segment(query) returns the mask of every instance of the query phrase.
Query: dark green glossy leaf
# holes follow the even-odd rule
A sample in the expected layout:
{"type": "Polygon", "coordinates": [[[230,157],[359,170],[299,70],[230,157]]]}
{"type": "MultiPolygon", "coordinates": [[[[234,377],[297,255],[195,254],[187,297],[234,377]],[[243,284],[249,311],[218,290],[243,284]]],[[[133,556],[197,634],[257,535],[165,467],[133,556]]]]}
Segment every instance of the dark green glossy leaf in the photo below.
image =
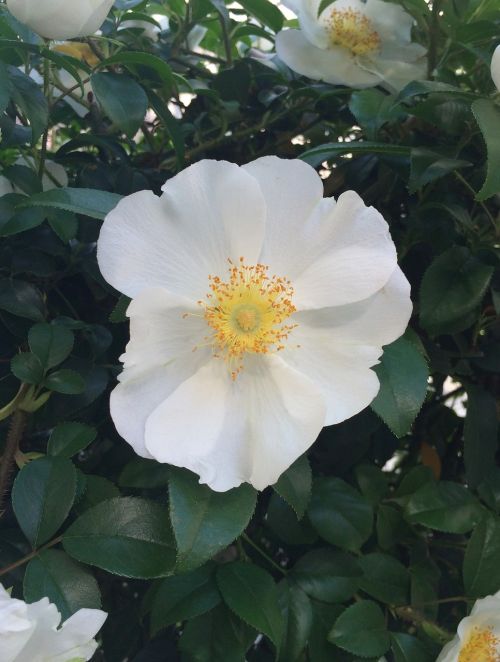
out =
{"type": "Polygon", "coordinates": [[[500,135],[498,129],[500,121],[500,111],[493,101],[486,99],[477,99],[472,105],[472,111],[481,130],[487,149],[487,171],[485,180],[483,186],[476,196],[478,200],[484,200],[495,194],[500,192],[500,135]]]}
{"type": "Polygon", "coordinates": [[[495,397],[480,387],[471,385],[467,390],[467,414],[464,429],[464,455],[466,474],[469,485],[473,488],[477,487],[495,464],[495,456],[498,449],[498,423],[495,397]]]}
{"type": "Polygon", "coordinates": [[[378,657],[384,655],[390,647],[390,636],[387,630],[384,615],[376,603],[369,601],[361,601],[347,608],[338,618],[329,634],[329,641],[355,655],[366,657],[378,657]]]}
{"type": "Polygon", "coordinates": [[[68,515],[74,500],[76,492],[76,471],[71,461],[64,458],[44,457],[33,461],[24,466],[15,480],[12,493],[12,502],[15,514],[21,528],[33,547],[39,546],[48,540],[61,526],[68,515]]]}
{"type": "Polygon", "coordinates": [[[128,76],[109,72],[92,74],[91,80],[92,88],[97,100],[101,105],[104,111],[113,123],[115,125],[130,137],[136,133],[143,121],[147,110],[148,102],[144,89],[133,79],[128,76]]]}
{"type": "Polygon", "coordinates": [[[476,598],[494,594],[500,589],[500,565],[498,561],[500,553],[500,518],[496,516],[489,516],[479,523],[473,531],[468,543],[464,559],[463,568],[464,585],[468,596],[476,598]]]}
{"type": "Polygon", "coordinates": [[[43,193],[32,196],[24,201],[18,207],[39,207],[59,209],[64,210],[102,220],[118,203],[122,199],[119,195],[105,191],[80,188],[63,188],[50,190],[43,193]]]}
{"type": "Polygon", "coordinates": [[[24,597],[27,602],[32,603],[46,597],[55,605],[62,616],[63,621],[82,608],[97,609],[101,607],[101,598],[98,585],[94,577],[88,569],[73,560],[62,551],[52,549],[48,549],[41,552],[28,563],[24,579],[24,597]]]}
{"type": "Polygon", "coordinates": [[[28,337],[30,348],[33,354],[37,356],[45,370],[49,369],[58,365],[64,361],[72,351],[74,339],[73,333],[68,329],[63,326],[43,323],[45,324],[37,324],[30,329],[28,337]]]}
{"type": "Polygon", "coordinates": [[[237,561],[220,566],[217,572],[217,582],[224,601],[233,612],[240,618],[258,631],[268,636],[278,650],[282,639],[284,624],[278,601],[278,592],[274,581],[270,575],[259,567],[250,563],[237,561]]]}
{"type": "Polygon", "coordinates": [[[66,532],[63,539],[64,549],[75,559],[127,577],[150,578],[168,575],[172,571],[175,561],[175,549],[166,510],[156,503],[138,498],[116,498],[103,502],[88,510],[75,521],[66,532]]]}
{"type": "Polygon", "coordinates": [[[410,582],[410,577],[407,570],[399,560],[387,554],[373,553],[360,557],[359,562],[364,574],[360,581],[360,588],[371,597],[388,604],[393,605],[404,605],[408,604],[408,597],[410,582]]]}
{"type": "Polygon", "coordinates": [[[26,352],[15,355],[11,362],[11,369],[13,374],[21,381],[30,384],[39,384],[43,381],[44,371],[43,367],[37,356],[29,352],[26,352]]]}
{"type": "Polygon", "coordinates": [[[191,570],[202,564],[236,539],[246,527],[254,511],[256,499],[256,492],[251,486],[245,485],[222,493],[213,491],[205,485],[201,485],[197,476],[185,470],[171,469],[169,485],[170,505],[170,516],[178,552],[177,569],[184,571],[191,570]]]}
{"type": "Polygon", "coordinates": [[[74,371],[69,369],[61,369],[50,374],[44,381],[44,386],[49,390],[50,390],[67,395],[77,395],[83,393],[85,389],[85,381],[81,375],[74,371]]]}
{"type": "Polygon", "coordinates": [[[424,401],[427,388],[428,368],[425,360],[416,347],[409,341],[404,338],[400,338],[387,347],[386,346],[380,364],[374,368],[380,381],[380,390],[370,407],[378,414],[396,436],[401,437],[408,433],[424,401]]]}
{"type": "Polygon", "coordinates": [[[310,634],[312,626],[313,615],[311,602],[305,592],[299,587],[284,580],[279,584],[279,593],[280,601],[285,623],[283,640],[280,651],[279,662],[296,662],[301,659],[301,656],[306,647],[310,634]]]}
{"type": "Polygon", "coordinates": [[[312,472],[306,455],[303,455],[290,466],[280,477],[277,483],[273,486],[275,490],[295,511],[299,519],[302,518],[306,510],[310,499],[312,487],[312,472]]]}
{"type": "Polygon", "coordinates": [[[88,425],[76,422],[61,423],[55,427],[50,436],[48,443],[47,452],[51,455],[65,457],[69,458],[87,447],[96,438],[97,434],[96,429],[88,425]]]}
{"type": "Polygon", "coordinates": [[[325,548],[320,548],[308,552],[301,557],[291,571],[290,576],[310,597],[323,602],[331,603],[347,601],[355,594],[359,587],[362,574],[362,570],[355,558],[345,553],[325,548]]]}

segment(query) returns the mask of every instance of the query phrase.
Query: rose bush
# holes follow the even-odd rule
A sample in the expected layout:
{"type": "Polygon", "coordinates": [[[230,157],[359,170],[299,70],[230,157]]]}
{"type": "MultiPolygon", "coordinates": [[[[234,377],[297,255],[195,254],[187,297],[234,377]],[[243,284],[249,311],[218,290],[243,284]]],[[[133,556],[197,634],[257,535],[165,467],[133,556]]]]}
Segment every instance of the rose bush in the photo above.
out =
{"type": "Polygon", "coordinates": [[[499,655],[498,596],[500,589],[500,471],[498,466],[500,155],[499,59],[500,7],[486,0],[393,0],[276,3],[264,0],[66,2],[9,0],[0,5],[0,661],[31,662],[171,662],[316,662],[369,660],[391,662],[495,660],[499,655]]]}

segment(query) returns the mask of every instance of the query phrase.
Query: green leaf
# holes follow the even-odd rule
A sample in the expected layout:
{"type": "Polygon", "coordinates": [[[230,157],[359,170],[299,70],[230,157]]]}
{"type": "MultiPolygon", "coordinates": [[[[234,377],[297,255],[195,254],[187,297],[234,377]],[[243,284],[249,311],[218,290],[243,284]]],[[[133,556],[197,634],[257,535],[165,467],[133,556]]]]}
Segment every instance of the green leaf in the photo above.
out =
{"type": "Polygon", "coordinates": [[[332,625],[344,609],[339,605],[330,605],[320,602],[312,602],[313,610],[313,620],[311,634],[308,644],[308,662],[331,662],[339,658],[339,649],[329,642],[327,637],[332,625]]]}
{"type": "Polygon", "coordinates": [[[31,143],[35,144],[44,131],[48,123],[48,103],[40,89],[39,85],[34,82],[31,78],[12,65],[8,67],[11,89],[11,97],[13,101],[27,118],[29,120],[32,132],[32,136],[31,143]]]}
{"type": "Polygon", "coordinates": [[[459,246],[453,246],[436,258],[424,274],[420,291],[420,324],[432,335],[438,335],[444,333],[454,333],[464,330],[473,324],[475,320],[475,310],[480,304],[484,296],[494,270],[491,266],[484,264],[465,247],[459,246]]]}
{"type": "Polygon", "coordinates": [[[39,323],[32,327],[29,332],[28,337],[30,348],[33,354],[37,356],[45,370],[56,366],[63,362],[69,355],[73,348],[74,337],[72,332],[64,326],[44,323],[39,323]]]}
{"type": "Polygon", "coordinates": [[[172,571],[175,561],[175,548],[171,533],[166,510],[156,503],[138,498],[116,498],[103,502],[88,510],[71,525],[63,537],[64,549],[75,559],[119,575],[144,579],[165,576],[172,571]]]}
{"type": "Polygon", "coordinates": [[[415,637],[405,633],[391,633],[391,648],[396,662],[432,662],[433,657],[427,650],[422,642],[415,637]]]}
{"type": "MultiPolygon", "coordinates": [[[[140,69],[146,67],[154,71],[159,77],[161,81],[166,88],[166,94],[171,93],[175,85],[172,70],[165,60],[150,53],[143,52],[129,51],[123,50],[104,60],[99,63],[100,68],[108,67],[109,65],[118,64],[123,65],[135,72],[138,64],[140,69]]],[[[96,74],[94,74],[93,80],[96,74]]]]}
{"type": "Polygon", "coordinates": [[[385,348],[380,364],[374,368],[380,382],[380,390],[371,405],[372,408],[388,426],[396,436],[401,437],[408,433],[424,401],[427,388],[428,368],[425,360],[414,344],[404,338],[400,338],[385,348]]]}
{"type": "Polygon", "coordinates": [[[54,428],[49,438],[47,450],[49,455],[69,458],[87,447],[96,438],[97,434],[96,429],[88,425],[77,422],[61,423],[54,428]]]}
{"type": "Polygon", "coordinates": [[[48,389],[66,395],[77,395],[83,393],[85,390],[85,381],[81,375],[73,370],[65,369],[61,369],[50,374],[44,381],[44,386],[48,389]]]}
{"type": "Polygon", "coordinates": [[[83,499],[79,502],[76,508],[79,514],[91,508],[100,503],[120,496],[120,492],[113,482],[101,476],[91,475],[85,475],[85,491],[83,495],[83,499]]]}
{"type": "Polygon", "coordinates": [[[328,636],[329,641],[339,647],[353,654],[363,657],[379,657],[385,654],[390,646],[390,636],[387,630],[383,613],[376,603],[369,601],[361,601],[347,608],[338,618],[328,636]]]}
{"type": "Polygon", "coordinates": [[[235,614],[252,627],[269,637],[274,644],[277,650],[279,650],[282,638],[284,624],[278,601],[278,592],[273,579],[270,575],[259,567],[250,563],[238,561],[220,566],[217,572],[217,582],[224,601],[235,614]]]}
{"type": "Polygon", "coordinates": [[[31,285],[22,281],[4,278],[0,280],[0,309],[22,318],[26,318],[35,321],[42,321],[44,317],[44,304],[39,292],[31,285]]]}
{"type": "Polygon", "coordinates": [[[66,243],[75,238],[78,230],[78,221],[74,213],[61,209],[53,209],[47,208],[43,211],[47,217],[48,223],[52,229],[62,241],[66,243]]]}
{"type": "Polygon", "coordinates": [[[179,168],[183,167],[185,155],[185,145],[181,122],[173,116],[168,107],[161,97],[149,89],[148,94],[150,105],[163,123],[171,139],[173,147],[175,151],[177,162],[179,168]]]}
{"type": "Polygon", "coordinates": [[[498,561],[500,557],[500,517],[491,515],[479,523],[473,531],[467,545],[463,565],[464,586],[468,596],[478,598],[493,594],[500,589],[500,565],[498,561]]]}
{"type": "Polygon", "coordinates": [[[280,650],[279,662],[298,662],[301,658],[301,656],[306,647],[311,631],[313,618],[312,605],[307,595],[303,592],[301,588],[289,582],[285,579],[279,584],[279,597],[285,624],[284,629],[284,634],[280,650]]]}
{"type": "Polygon", "coordinates": [[[373,465],[366,464],[362,464],[357,466],[355,470],[356,478],[360,489],[363,495],[372,505],[376,506],[388,491],[388,474],[379,468],[373,465]]]}
{"type": "Polygon", "coordinates": [[[409,192],[414,193],[425,185],[450,173],[458,169],[473,165],[468,161],[451,158],[428,149],[419,147],[414,147],[411,151],[411,163],[409,185],[409,192]]]}
{"type": "Polygon", "coordinates": [[[0,61],[0,113],[3,113],[7,106],[9,102],[12,88],[8,75],[8,70],[7,66],[4,62],[0,61]]]}
{"type": "Polygon", "coordinates": [[[352,94],[349,103],[349,109],[355,117],[358,123],[366,132],[367,136],[370,140],[374,139],[379,129],[387,122],[394,122],[401,118],[404,113],[402,109],[394,105],[394,97],[385,93],[375,88],[356,91],[352,94]]]}
{"type": "Polygon", "coordinates": [[[68,187],[51,190],[32,196],[21,203],[17,207],[36,207],[51,208],[64,210],[79,214],[85,215],[92,218],[103,220],[109,212],[116,207],[122,196],[104,191],[82,188],[80,189],[68,187]]]}
{"type": "Polygon", "coordinates": [[[495,465],[495,457],[498,447],[498,422],[496,404],[496,400],[491,394],[480,387],[471,385],[467,389],[467,413],[464,428],[464,457],[467,480],[471,488],[476,488],[487,475],[491,467],[495,465]]]}
{"type": "Polygon", "coordinates": [[[129,137],[133,137],[141,125],[147,112],[148,102],[147,96],[143,88],[134,80],[128,76],[109,72],[92,74],[91,80],[92,88],[96,98],[111,121],[129,137]]]}
{"type": "Polygon", "coordinates": [[[241,4],[248,12],[251,15],[264,25],[271,28],[276,33],[282,29],[284,21],[284,17],[278,7],[265,0],[241,0],[241,4]]]}
{"type": "Polygon", "coordinates": [[[457,483],[449,481],[441,481],[437,483],[428,483],[416,491],[410,498],[405,507],[406,518],[412,523],[420,524],[427,527],[441,531],[452,533],[465,533],[473,528],[484,515],[484,511],[477,499],[463,486],[457,483]]]}
{"type": "Polygon", "coordinates": [[[359,587],[362,571],[356,559],[345,553],[325,548],[319,548],[308,552],[299,559],[290,573],[290,577],[311,597],[322,602],[333,603],[347,601],[355,594],[359,587]]]}
{"type": "Polygon", "coordinates": [[[246,527],[254,511],[256,500],[256,491],[248,484],[222,493],[213,491],[208,487],[199,483],[196,475],[185,470],[172,468],[169,483],[170,507],[170,517],[178,551],[177,566],[179,571],[192,570],[214,556],[219,551],[234,541],[246,527]]]}
{"type": "Polygon", "coordinates": [[[130,461],[125,467],[121,473],[118,480],[118,484],[123,487],[128,487],[142,489],[153,489],[167,486],[169,478],[169,467],[156,461],[138,457],[130,461]]]}
{"type": "Polygon", "coordinates": [[[276,493],[271,496],[268,507],[266,519],[266,526],[279,538],[288,544],[293,545],[311,544],[317,540],[318,536],[316,532],[311,525],[307,517],[299,521],[296,514],[288,504],[280,497],[276,493]]]}
{"type": "Polygon", "coordinates": [[[410,584],[410,577],[408,572],[401,562],[392,556],[380,553],[372,553],[360,558],[359,563],[364,573],[360,583],[360,588],[371,597],[390,605],[404,605],[408,604],[408,596],[410,584]]]}
{"type": "Polygon", "coordinates": [[[303,517],[308,505],[310,499],[312,487],[312,472],[306,455],[303,455],[290,466],[280,477],[277,483],[273,486],[275,491],[293,508],[300,520],[303,517]]]}
{"type": "Polygon", "coordinates": [[[339,156],[347,153],[358,154],[380,154],[393,157],[397,156],[409,158],[411,152],[411,148],[406,146],[366,141],[360,142],[338,143],[327,143],[307,150],[300,155],[300,158],[315,167],[327,160],[331,160],[339,156]]]}
{"type": "Polygon", "coordinates": [[[66,519],[73,504],[76,492],[76,472],[72,462],[64,458],[45,457],[33,461],[24,466],[16,478],[12,492],[12,501],[14,512],[22,530],[34,548],[47,541],[61,526],[66,519]]]}
{"type": "Polygon", "coordinates": [[[311,501],[308,511],[309,517],[314,527],[323,538],[332,544],[351,551],[357,551],[368,538],[372,532],[373,516],[372,507],[358,491],[342,480],[337,478],[319,478],[314,482],[311,501]]]}
{"type": "Polygon", "coordinates": [[[241,621],[224,606],[222,605],[207,613],[202,615],[188,622],[182,634],[179,644],[183,662],[242,662],[246,657],[246,652],[255,638],[254,631],[241,621]]]}
{"type": "Polygon", "coordinates": [[[500,111],[493,101],[486,99],[479,99],[473,102],[471,108],[481,131],[487,148],[487,174],[483,185],[480,191],[476,194],[476,199],[482,201],[500,192],[500,133],[498,130],[500,123],[500,111]]]}
{"type": "Polygon", "coordinates": [[[21,381],[30,384],[39,384],[43,381],[44,373],[43,367],[38,358],[33,354],[29,352],[26,352],[15,355],[11,361],[11,372],[21,381]]]}
{"type": "Polygon", "coordinates": [[[214,571],[215,565],[210,563],[191,572],[164,579],[156,590],[153,598],[151,616],[151,632],[154,636],[159,630],[175,623],[194,618],[209,611],[221,602],[221,597],[215,581],[214,571]]]}
{"type": "Polygon", "coordinates": [[[64,621],[81,608],[97,609],[101,608],[101,597],[97,582],[90,571],[70,558],[63,551],[48,549],[40,552],[27,566],[23,584],[24,598],[28,603],[36,602],[45,597],[55,604],[64,621]]]}

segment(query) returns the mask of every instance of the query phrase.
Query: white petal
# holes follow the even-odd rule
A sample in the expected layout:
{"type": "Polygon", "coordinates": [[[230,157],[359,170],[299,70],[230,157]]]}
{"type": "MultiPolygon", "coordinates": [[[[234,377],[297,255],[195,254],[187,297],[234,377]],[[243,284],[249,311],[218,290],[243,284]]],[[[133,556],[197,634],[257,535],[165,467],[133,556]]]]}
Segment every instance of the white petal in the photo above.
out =
{"type": "Polygon", "coordinates": [[[380,83],[380,77],[359,67],[356,61],[347,49],[337,46],[323,49],[311,44],[300,30],[283,30],[276,36],[276,50],[279,57],[294,71],[315,80],[320,80],[337,85],[346,85],[359,88],[371,87],[380,83]]]}
{"type": "Polygon", "coordinates": [[[260,489],[276,482],[280,474],[312,444],[323,426],[325,411],[320,392],[308,379],[288,366],[277,357],[246,358],[244,368],[235,381],[231,380],[227,367],[222,360],[214,359],[189,380],[183,383],[176,392],[153,412],[146,423],[146,443],[149,451],[159,461],[185,467],[199,474],[202,481],[217,491],[225,491],[246,481],[260,489]]]}
{"type": "Polygon", "coordinates": [[[340,195],[336,205],[329,199],[323,200],[305,224],[304,235],[309,237],[304,252],[304,263],[309,260],[309,266],[297,277],[292,279],[295,292],[293,301],[298,310],[320,308],[351,303],[367,298],[382,288],[387,282],[397,266],[396,252],[387,224],[379,212],[372,207],[366,207],[360,197],[353,190],[340,195]]]}
{"type": "Polygon", "coordinates": [[[14,662],[34,631],[35,623],[27,617],[27,607],[25,602],[11,597],[0,583],[0,660],[3,662],[14,662]]]}
{"type": "Polygon", "coordinates": [[[110,401],[111,416],[118,432],[133,448],[138,455],[147,458],[153,457],[146,448],[144,438],[146,421],[153,410],[160,404],[184,381],[189,378],[212,356],[208,349],[200,349],[177,358],[166,365],[155,367],[138,374],[134,371],[129,380],[125,370],[120,377],[121,381],[111,394],[110,401]]]}
{"type": "Polygon", "coordinates": [[[500,92],[500,44],[495,49],[492,57],[491,64],[491,73],[492,79],[498,91],[500,92]]]}
{"type": "Polygon", "coordinates": [[[381,85],[391,92],[398,92],[409,83],[415,80],[422,80],[426,78],[426,59],[421,57],[418,61],[409,63],[402,60],[392,60],[374,59],[368,66],[370,71],[379,74],[382,80],[381,85]]]}
{"type": "Polygon", "coordinates": [[[353,416],[368,406],[379,392],[379,382],[377,376],[370,368],[378,362],[383,349],[367,344],[336,344],[328,329],[317,329],[301,324],[292,332],[286,348],[281,354],[282,359],[297,370],[306,375],[316,384],[321,391],[327,407],[325,425],[336,424],[353,416]]]}
{"type": "MultiPolygon", "coordinates": [[[[412,303],[410,297],[410,285],[400,268],[397,267],[384,287],[370,298],[351,304],[326,308],[312,311],[305,311],[294,314],[293,322],[297,324],[299,330],[304,326],[316,333],[326,333],[333,345],[370,345],[381,347],[391,343],[401,336],[405,331],[412,313],[412,303]]],[[[295,329],[291,338],[295,342],[297,333],[295,329]]]]}
{"type": "Polygon", "coordinates": [[[460,642],[457,636],[453,638],[453,639],[444,646],[436,661],[437,662],[458,662],[458,658],[460,651],[460,642]]]}
{"type": "Polygon", "coordinates": [[[284,4],[288,7],[298,16],[300,27],[308,41],[319,48],[327,48],[329,41],[327,31],[318,16],[318,11],[321,3],[320,0],[293,0],[284,4]]]}
{"type": "Polygon", "coordinates": [[[274,156],[268,156],[256,160],[244,166],[245,170],[257,180],[266,201],[267,215],[265,234],[260,262],[272,265],[273,272],[281,276],[290,276],[297,272],[297,268],[304,250],[304,226],[306,220],[323,198],[323,181],[312,167],[299,160],[291,160],[281,159],[274,156]]]}
{"type": "Polygon", "coordinates": [[[125,354],[121,357],[126,371],[126,380],[132,378],[133,374],[143,372],[147,369],[166,364],[179,356],[193,351],[197,345],[203,342],[207,332],[207,325],[203,317],[201,308],[188,299],[173,294],[159,287],[144,290],[132,301],[127,310],[127,315],[130,319],[130,340],[126,347],[125,354]]]}
{"type": "Polygon", "coordinates": [[[36,624],[33,633],[15,661],[16,662],[43,662],[50,657],[54,649],[54,643],[61,617],[55,605],[49,602],[48,598],[42,598],[40,601],[27,605],[27,612],[30,619],[36,624]]]}
{"type": "Polygon", "coordinates": [[[147,287],[159,286],[197,301],[208,292],[208,274],[224,277],[228,272],[228,258],[236,260],[242,255],[248,264],[255,263],[260,252],[264,233],[265,203],[256,180],[238,166],[225,162],[205,160],[191,166],[166,182],[161,199],[146,190],[124,198],[107,217],[102,227],[98,245],[98,258],[100,269],[107,281],[117,289],[132,297],[147,287]]]}
{"type": "Polygon", "coordinates": [[[102,627],[107,617],[107,613],[97,609],[80,609],[67,620],[63,623],[62,627],[58,630],[54,643],[54,647],[51,653],[54,656],[50,658],[51,662],[67,662],[74,659],[82,658],[89,661],[97,648],[94,638],[102,627]]]}
{"type": "Polygon", "coordinates": [[[398,41],[402,43],[411,43],[411,29],[415,22],[412,16],[405,11],[401,6],[391,2],[385,2],[381,0],[367,0],[363,8],[364,15],[371,20],[374,28],[379,35],[382,41],[398,41]]]}

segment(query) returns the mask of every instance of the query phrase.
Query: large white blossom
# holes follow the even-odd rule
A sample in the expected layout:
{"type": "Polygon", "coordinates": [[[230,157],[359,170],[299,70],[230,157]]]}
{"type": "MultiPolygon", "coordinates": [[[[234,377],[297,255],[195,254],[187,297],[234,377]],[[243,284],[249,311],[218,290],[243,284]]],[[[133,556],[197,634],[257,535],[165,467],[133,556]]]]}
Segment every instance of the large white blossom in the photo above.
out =
{"type": "Polygon", "coordinates": [[[491,75],[494,83],[498,91],[500,92],[500,45],[498,45],[495,50],[492,57],[491,64],[491,75]]]}
{"type": "Polygon", "coordinates": [[[301,30],[283,30],[277,35],[276,48],[279,57],[293,70],[312,79],[357,88],[364,88],[381,85],[392,91],[399,90],[411,81],[425,78],[426,66],[424,48],[410,39],[414,20],[400,5],[380,0],[336,0],[320,12],[321,0],[288,0],[285,4],[298,15],[301,30]]]}
{"type": "Polygon", "coordinates": [[[97,648],[97,643],[94,639],[107,617],[106,613],[97,609],[80,609],[60,626],[61,616],[56,607],[46,597],[32,604],[11,597],[0,583],[0,662],[68,662],[78,660],[90,660],[97,648]]]}
{"type": "Polygon", "coordinates": [[[7,0],[7,6],[11,13],[20,21],[45,38],[62,40],[91,35],[98,30],[104,21],[113,4],[114,0],[7,0]]]}
{"type": "Polygon", "coordinates": [[[442,650],[436,662],[495,662],[500,659],[500,591],[493,595],[477,600],[469,616],[461,620],[458,627],[456,636],[442,650]]]}
{"type": "Polygon", "coordinates": [[[315,440],[322,427],[343,421],[364,409],[375,397],[380,386],[373,368],[382,353],[382,347],[402,335],[411,313],[410,286],[397,265],[396,251],[384,218],[351,190],[337,199],[323,197],[323,183],[313,168],[300,161],[265,157],[241,167],[224,161],[201,160],[165,183],[161,198],[146,190],[125,197],[105,219],[98,243],[98,260],[102,274],[111,285],[133,299],[127,313],[130,318],[130,341],[123,356],[124,369],[111,396],[111,414],[118,431],[141,456],[191,469],[214,490],[225,491],[246,481],[261,489],[273,483],[315,440]]]}

